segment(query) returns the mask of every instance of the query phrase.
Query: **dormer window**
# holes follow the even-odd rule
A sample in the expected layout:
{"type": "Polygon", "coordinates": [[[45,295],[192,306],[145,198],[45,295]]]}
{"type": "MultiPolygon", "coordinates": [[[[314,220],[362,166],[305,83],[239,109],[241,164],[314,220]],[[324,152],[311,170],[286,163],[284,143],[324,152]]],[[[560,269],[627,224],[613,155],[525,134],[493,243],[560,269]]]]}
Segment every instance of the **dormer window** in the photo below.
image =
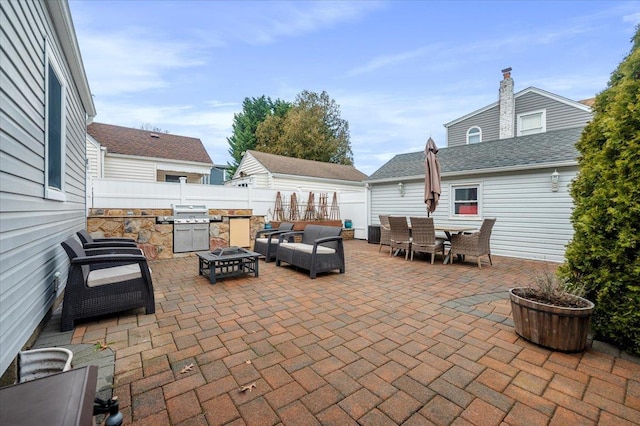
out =
{"type": "Polygon", "coordinates": [[[481,142],[482,138],[482,132],[480,127],[475,126],[470,128],[469,128],[467,132],[467,144],[473,144],[481,142]]]}
{"type": "Polygon", "coordinates": [[[540,110],[519,114],[517,116],[517,122],[518,130],[517,135],[521,136],[540,133],[546,132],[546,110],[540,110]]]}

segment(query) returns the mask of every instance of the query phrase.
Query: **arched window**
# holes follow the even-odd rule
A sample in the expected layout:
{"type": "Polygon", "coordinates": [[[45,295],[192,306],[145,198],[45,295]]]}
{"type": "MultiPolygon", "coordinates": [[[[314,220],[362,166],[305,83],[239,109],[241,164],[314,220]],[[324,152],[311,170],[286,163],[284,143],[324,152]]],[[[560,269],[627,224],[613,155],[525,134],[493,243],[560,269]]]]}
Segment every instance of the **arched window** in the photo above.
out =
{"type": "Polygon", "coordinates": [[[467,144],[472,144],[481,142],[482,138],[482,133],[480,127],[475,126],[470,128],[469,128],[467,132],[467,144]]]}

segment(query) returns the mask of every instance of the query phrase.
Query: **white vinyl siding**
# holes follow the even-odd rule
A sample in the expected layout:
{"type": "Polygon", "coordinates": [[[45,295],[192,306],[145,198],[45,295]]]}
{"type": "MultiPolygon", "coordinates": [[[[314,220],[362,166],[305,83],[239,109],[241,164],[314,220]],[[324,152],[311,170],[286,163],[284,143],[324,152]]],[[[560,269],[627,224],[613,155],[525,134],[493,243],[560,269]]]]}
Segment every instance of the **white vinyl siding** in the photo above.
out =
{"type": "MultiPolygon", "coordinates": [[[[431,214],[436,224],[445,223],[479,228],[484,217],[496,217],[497,221],[492,232],[491,243],[492,254],[504,256],[560,262],[564,260],[565,247],[574,234],[570,219],[573,203],[567,187],[577,173],[577,167],[557,167],[560,177],[559,192],[551,192],[550,177],[556,168],[506,173],[452,177],[443,176],[441,197],[436,211],[431,214]],[[466,185],[470,183],[481,183],[482,215],[477,217],[450,219],[450,187],[458,185],[466,185]]],[[[379,224],[378,214],[387,214],[408,216],[427,216],[424,201],[424,181],[420,180],[404,181],[405,197],[400,197],[396,182],[384,183],[371,183],[370,208],[369,220],[371,224],[379,224]]]]}
{"type": "Polygon", "coordinates": [[[66,10],[66,3],[37,1],[0,1],[0,79],[2,88],[0,95],[0,208],[2,260],[0,266],[0,374],[6,370],[18,352],[27,342],[64,288],[67,278],[69,261],[59,242],[86,226],[85,205],[85,144],[87,105],[82,103],[83,96],[91,97],[78,91],[84,85],[74,79],[70,66],[74,58],[66,58],[59,38],[69,34],[62,28],[54,28],[52,11],[66,10]],[[65,165],[62,172],[64,200],[58,201],[45,198],[47,190],[46,121],[45,123],[47,57],[56,59],[60,79],[64,82],[64,128],[62,161],[65,165]],[[56,293],[53,285],[55,272],[60,272],[60,287],[56,293]]]}
{"type": "Polygon", "coordinates": [[[156,182],[156,169],[155,162],[107,155],[105,156],[104,169],[104,177],[108,179],[117,179],[137,181],[148,182],[156,182]]]}
{"type": "Polygon", "coordinates": [[[100,146],[87,139],[86,147],[87,167],[87,171],[88,177],[96,179],[97,178],[102,178],[102,163],[100,146]]]}

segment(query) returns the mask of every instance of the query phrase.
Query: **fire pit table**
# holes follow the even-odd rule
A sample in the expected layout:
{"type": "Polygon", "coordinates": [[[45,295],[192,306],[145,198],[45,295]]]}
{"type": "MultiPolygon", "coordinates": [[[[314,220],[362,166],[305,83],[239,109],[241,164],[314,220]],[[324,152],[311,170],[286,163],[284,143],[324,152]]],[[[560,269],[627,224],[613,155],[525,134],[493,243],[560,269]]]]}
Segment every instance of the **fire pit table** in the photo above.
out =
{"type": "Polygon", "coordinates": [[[239,276],[246,274],[253,273],[255,277],[258,277],[259,271],[259,264],[258,259],[261,254],[238,247],[228,247],[226,248],[220,248],[213,251],[198,252],[197,255],[199,259],[199,275],[209,275],[210,283],[215,285],[216,279],[239,276]]]}

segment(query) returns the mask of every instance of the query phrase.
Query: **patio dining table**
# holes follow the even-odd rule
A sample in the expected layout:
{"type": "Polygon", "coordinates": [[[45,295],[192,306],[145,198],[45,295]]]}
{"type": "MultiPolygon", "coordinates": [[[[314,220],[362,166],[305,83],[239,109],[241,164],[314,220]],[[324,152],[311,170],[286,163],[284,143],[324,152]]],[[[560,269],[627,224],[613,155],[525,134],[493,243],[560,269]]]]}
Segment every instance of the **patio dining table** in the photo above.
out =
{"type": "MultiPolygon", "coordinates": [[[[436,224],[434,227],[436,231],[444,232],[448,241],[451,242],[451,234],[458,234],[471,231],[475,231],[478,229],[474,227],[456,225],[436,224]]],[[[450,253],[447,253],[444,259],[443,264],[449,263],[450,257],[450,253]]]]}

